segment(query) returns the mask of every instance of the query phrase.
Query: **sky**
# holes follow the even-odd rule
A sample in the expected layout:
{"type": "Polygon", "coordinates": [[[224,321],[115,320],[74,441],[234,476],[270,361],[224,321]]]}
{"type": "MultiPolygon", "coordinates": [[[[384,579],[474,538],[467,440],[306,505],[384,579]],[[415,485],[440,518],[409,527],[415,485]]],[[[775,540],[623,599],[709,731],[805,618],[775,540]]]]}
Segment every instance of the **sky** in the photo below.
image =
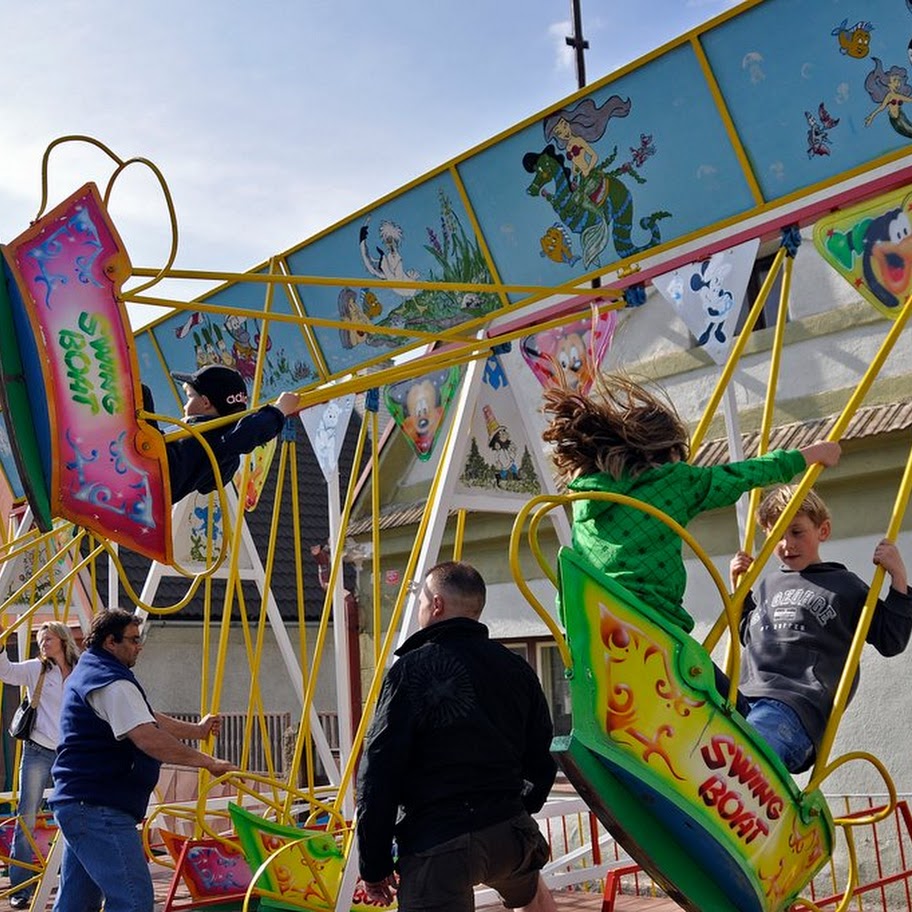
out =
{"type": "MultiPolygon", "coordinates": [[[[573,51],[564,40],[572,32],[570,0],[389,0],[384,4],[359,0],[126,0],[48,0],[4,5],[0,108],[0,243],[11,240],[27,228],[40,206],[42,157],[51,142],[66,135],[91,136],[122,159],[146,158],[158,168],[173,198],[180,233],[176,268],[242,272],[285,250],[576,91],[577,75],[573,51]]],[[[587,82],[595,81],[738,4],[732,0],[581,0],[587,82]]],[[[152,169],[132,164],[114,182],[108,208],[135,267],[158,268],[166,261],[173,235],[159,182],[152,169]]],[[[48,162],[50,207],[92,179],[105,188],[114,163],[92,145],[67,141],[54,147],[48,162]]],[[[157,315],[151,308],[130,311],[136,328],[157,315]]],[[[186,299],[204,290],[197,284],[173,293],[186,299]]]]}

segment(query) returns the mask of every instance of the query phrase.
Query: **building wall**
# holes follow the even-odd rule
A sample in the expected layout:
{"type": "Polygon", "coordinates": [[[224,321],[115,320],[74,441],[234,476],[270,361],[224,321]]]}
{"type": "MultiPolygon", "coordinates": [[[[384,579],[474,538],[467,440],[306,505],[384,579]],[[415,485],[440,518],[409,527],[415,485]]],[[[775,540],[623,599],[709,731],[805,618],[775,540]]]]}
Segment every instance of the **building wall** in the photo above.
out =
{"type": "MultiPolygon", "coordinates": [[[[135,670],[156,709],[168,713],[199,712],[202,661],[203,627],[198,625],[151,618],[144,648],[135,670]]],[[[257,677],[264,712],[290,712],[293,718],[299,718],[302,705],[272,632],[267,629],[257,677]]],[[[224,664],[225,672],[219,708],[225,712],[247,712],[251,678],[249,660],[242,629],[235,625],[231,630],[224,664]]],[[[335,688],[335,659],[330,631],[320,669],[314,696],[314,706],[319,713],[336,711],[335,688]]],[[[306,676],[312,663],[317,624],[306,624],[308,662],[303,671],[306,676]]],[[[210,680],[216,665],[218,644],[218,631],[214,626],[210,634],[209,657],[210,680]]],[[[288,634],[295,647],[298,642],[298,628],[288,624],[288,634]]],[[[255,639],[256,631],[253,626],[250,635],[255,639]]]]}
{"type": "MultiPolygon", "coordinates": [[[[819,259],[806,235],[795,262],[773,424],[780,425],[838,414],[872,362],[891,325],[819,259]]],[[[816,486],[832,508],[834,533],[822,552],[827,559],[841,560],[865,579],[872,576],[871,553],[888,524],[912,438],[906,431],[846,441],[841,465],[822,474],[816,486]]],[[[701,417],[722,370],[695,346],[692,338],[669,304],[652,291],[643,307],[623,311],[605,367],[653,377],[665,388],[683,417],[693,424],[701,417]]],[[[912,663],[912,650],[889,661],[865,646],[860,688],[841,726],[832,757],[850,749],[869,750],[886,761],[901,792],[912,792],[912,753],[905,723],[912,714],[912,694],[897,682],[904,681],[912,663]]],[[[733,385],[739,429],[744,433],[759,427],[769,375],[773,328],[752,332],[733,385]]],[[[463,557],[477,565],[490,584],[511,579],[505,556],[513,517],[475,512],[468,517],[463,557]]],[[[861,405],[882,404],[912,398],[912,336],[904,332],[861,405]]],[[[689,527],[726,579],[729,559],[741,540],[734,508],[703,514],[689,527]]],[[[703,638],[722,607],[706,570],[690,559],[686,605],[697,619],[696,638],[703,638]]],[[[824,785],[828,792],[880,793],[885,787],[865,764],[853,763],[841,769],[824,785]]],[[[407,492],[410,503],[431,477],[434,462],[387,466],[388,480],[408,480],[398,493],[407,492]]],[[[384,532],[383,554],[386,565],[404,567],[415,528],[384,532]]],[[[534,403],[539,393],[529,371],[512,371],[511,382],[520,384],[526,400],[534,403]]],[[[912,521],[905,519],[899,544],[912,570],[912,521]]],[[[529,612],[530,629],[536,622],[518,590],[513,589],[511,613],[529,612]]],[[[707,439],[726,436],[721,407],[710,427],[707,439]]],[[[545,528],[541,546],[545,556],[556,554],[557,539],[545,528]]],[[[530,580],[543,574],[526,554],[522,570],[530,580]]],[[[450,520],[440,556],[452,554],[453,525],[450,520]]],[[[766,308],[775,321],[778,289],[766,308]]],[[[499,599],[511,598],[503,587],[498,587],[499,599]]],[[[519,363],[515,350],[504,360],[519,363]]],[[[722,662],[722,648],[713,657],[722,662]]]]}

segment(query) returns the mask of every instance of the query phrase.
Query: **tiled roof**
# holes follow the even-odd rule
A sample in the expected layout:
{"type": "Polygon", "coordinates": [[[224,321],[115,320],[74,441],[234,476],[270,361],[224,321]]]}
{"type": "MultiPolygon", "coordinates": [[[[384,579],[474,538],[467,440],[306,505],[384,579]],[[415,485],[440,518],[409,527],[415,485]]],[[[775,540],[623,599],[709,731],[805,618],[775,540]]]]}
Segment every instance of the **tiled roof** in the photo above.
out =
{"type": "MultiPolygon", "coordinates": [[[[325,593],[319,584],[316,561],[309,548],[327,543],[329,532],[327,486],[324,477],[302,426],[297,422],[296,454],[300,508],[300,540],[305,588],[305,612],[308,619],[319,617],[325,593]]],[[[283,617],[290,621],[297,620],[296,565],[291,504],[291,479],[286,477],[283,490],[283,505],[280,514],[273,570],[272,591],[283,617]]],[[[279,461],[277,451],[257,508],[245,516],[262,564],[266,565],[279,461]]],[[[360,417],[353,413],[340,457],[340,475],[343,497],[348,480],[360,428],[360,417]]],[[[153,605],[164,606],[176,603],[187,591],[188,580],[167,576],[161,580],[153,605]]],[[[150,564],[149,560],[122,548],[121,560],[136,589],[140,591],[150,564]]],[[[175,620],[200,620],[203,615],[202,586],[200,593],[178,613],[168,617],[175,620]]],[[[253,582],[244,581],[242,585],[249,617],[258,616],[260,599],[253,582]]],[[[213,604],[218,605],[224,597],[224,582],[216,579],[213,583],[213,604]]],[[[349,565],[343,564],[343,583],[348,588],[354,587],[354,569],[349,565]]],[[[105,592],[106,581],[99,581],[99,591],[105,592]]],[[[234,600],[234,617],[237,617],[237,600],[234,600]]]]}
{"type": "MultiPolygon", "coordinates": [[[[912,400],[862,407],[850,420],[841,440],[859,439],[912,428],[912,400]]],[[[838,419],[838,414],[826,417],[779,426],[772,430],[768,449],[796,449],[826,438],[838,419]]],[[[393,505],[381,512],[380,530],[396,528],[419,523],[426,504],[425,500],[407,505],[393,505]]],[[[699,465],[712,465],[724,463],[730,460],[727,438],[719,438],[705,442],[699,449],[693,462],[699,465]]],[[[756,453],[760,435],[756,432],[742,434],[742,443],[746,457],[756,453]]],[[[350,524],[349,531],[353,536],[370,533],[372,526],[371,518],[367,518],[350,524]]],[[[447,515],[452,516],[458,511],[450,508],[447,515]]]]}
{"type": "MultiPolygon", "coordinates": [[[[912,427],[912,400],[864,407],[858,410],[849,422],[840,440],[860,439],[905,430],[912,427]]],[[[768,449],[796,449],[826,438],[838,420],[838,414],[822,418],[783,425],[772,430],[768,449]]],[[[694,459],[696,465],[711,465],[723,463],[729,460],[728,441],[723,438],[708,441],[701,446],[694,459]]],[[[745,455],[749,456],[756,453],[760,436],[758,431],[741,435],[745,455]]]]}

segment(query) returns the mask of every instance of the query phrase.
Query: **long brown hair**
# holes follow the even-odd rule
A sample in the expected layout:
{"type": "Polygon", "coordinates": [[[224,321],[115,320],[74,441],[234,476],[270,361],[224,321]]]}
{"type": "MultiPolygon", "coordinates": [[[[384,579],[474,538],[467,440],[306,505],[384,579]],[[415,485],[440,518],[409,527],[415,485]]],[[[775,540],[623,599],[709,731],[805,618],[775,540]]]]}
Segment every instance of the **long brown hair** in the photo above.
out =
{"type": "Polygon", "coordinates": [[[551,388],[543,396],[543,412],[552,416],[542,437],[545,441],[554,444],[553,459],[559,473],[568,481],[578,476],[604,472],[617,479],[624,475],[635,477],[648,468],[674,461],[687,460],[689,453],[689,436],[686,426],[667,397],[652,392],[625,374],[600,375],[589,396],[563,388],[551,388]]]}

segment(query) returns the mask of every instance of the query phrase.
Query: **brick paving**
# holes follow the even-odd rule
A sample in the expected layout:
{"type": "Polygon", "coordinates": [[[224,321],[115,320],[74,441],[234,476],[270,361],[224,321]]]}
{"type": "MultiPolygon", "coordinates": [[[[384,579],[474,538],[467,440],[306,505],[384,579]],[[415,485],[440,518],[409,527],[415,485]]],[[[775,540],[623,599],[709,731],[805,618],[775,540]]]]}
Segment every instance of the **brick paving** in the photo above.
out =
{"type": "MultiPolygon", "coordinates": [[[[680,912],[680,907],[670,899],[640,896],[618,895],[613,912],[680,912]]],[[[602,905],[602,894],[579,891],[558,891],[554,893],[555,903],[560,912],[600,912],[602,905]]],[[[152,870],[156,901],[156,912],[161,912],[171,880],[171,871],[159,865],[152,865],[152,870]]],[[[488,912],[504,909],[500,904],[478,907],[488,912]]],[[[188,898],[185,892],[179,891],[176,898],[179,902],[188,898]]]]}
{"type": "MultiPolygon", "coordinates": [[[[620,895],[616,898],[614,912],[680,912],[680,907],[670,899],[640,896],[620,895]]],[[[602,905],[602,894],[579,891],[558,891],[554,893],[555,903],[560,912],[600,912],[602,905]]],[[[154,863],[150,866],[155,893],[155,912],[162,912],[171,881],[172,871],[154,863]]],[[[180,905],[190,897],[180,888],[175,898],[180,905]]],[[[499,905],[488,905],[481,908],[488,912],[504,908],[499,905]]],[[[9,909],[8,903],[4,903],[0,909],[9,909]]],[[[47,912],[51,909],[50,901],[47,906],[47,912]]],[[[223,910],[231,907],[221,906],[223,910]]]]}

